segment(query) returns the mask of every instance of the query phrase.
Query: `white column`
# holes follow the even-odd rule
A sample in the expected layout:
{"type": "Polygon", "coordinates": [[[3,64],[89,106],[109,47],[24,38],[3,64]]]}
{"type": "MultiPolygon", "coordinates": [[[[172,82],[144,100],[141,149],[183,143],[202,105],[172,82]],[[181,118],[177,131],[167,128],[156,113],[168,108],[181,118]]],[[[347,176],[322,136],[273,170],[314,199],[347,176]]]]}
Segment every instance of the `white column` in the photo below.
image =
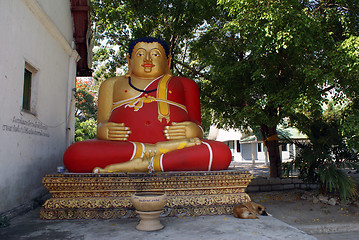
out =
{"type": "Polygon", "coordinates": [[[282,152],[282,146],[283,145],[279,144],[279,152],[281,163],[283,159],[282,152]]]}
{"type": "Polygon", "coordinates": [[[74,91],[76,87],[76,67],[77,63],[80,58],[80,57],[76,50],[73,50],[69,60],[69,74],[68,83],[67,104],[67,109],[66,114],[67,114],[66,135],[66,145],[67,147],[73,143],[74,142],[75,120],[75,91],[74,91]]]}
{"type": "Polygon", "coordinates": [[[255,164],[255,151],[256,147],[255,149],[256,145],[255,142],[251,142],[252,157],[252,164],[255,164]]]}

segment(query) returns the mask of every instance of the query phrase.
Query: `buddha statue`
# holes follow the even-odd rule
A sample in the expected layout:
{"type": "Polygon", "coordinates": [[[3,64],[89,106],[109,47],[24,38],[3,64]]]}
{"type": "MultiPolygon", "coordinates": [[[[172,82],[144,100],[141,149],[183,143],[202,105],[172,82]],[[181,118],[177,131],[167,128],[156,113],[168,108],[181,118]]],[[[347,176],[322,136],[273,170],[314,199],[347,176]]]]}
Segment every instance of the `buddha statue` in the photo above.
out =
{"type": "Polygon", "coordinates": [[[206,171],[227,169],[231,161],[231,152],[227,145],[221,142],[203,139],[203,130],[201,126],[200,101],[198,86],[193,80],[187,78],[172,76],[170,72],[171,57],[168,46],[164,41],[154,38],[143,38],[134,40],[130,45],[127,58],[128,66],[128,71],[126,75],[105,80],[100,86],[98,100],[97,133],[97,139],[88,140],[74,143],[64,153],[63,163],[69,171],[78,173],[135,172],[170,171],[206,171]]]}

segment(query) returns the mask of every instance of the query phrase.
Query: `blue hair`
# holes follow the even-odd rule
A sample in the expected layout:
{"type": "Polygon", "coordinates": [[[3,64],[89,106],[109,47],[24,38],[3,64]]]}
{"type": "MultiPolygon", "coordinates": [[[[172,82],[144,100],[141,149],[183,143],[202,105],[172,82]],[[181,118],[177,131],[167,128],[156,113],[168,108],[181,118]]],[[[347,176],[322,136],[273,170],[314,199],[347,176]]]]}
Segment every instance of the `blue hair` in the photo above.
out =
{"type": "Polygon", "coordinates": [[[160,39],[151,37],[142,37],[144,38],[139,38],[132,41],[131,42],[129,46],[128,52],[130,59],[134,48],[137,43],[142,42],[149,43],[156,42],[160,44],[164,48],[166,55],[167,59],[169,55],[169,48],[166,42],[160,39]]]}

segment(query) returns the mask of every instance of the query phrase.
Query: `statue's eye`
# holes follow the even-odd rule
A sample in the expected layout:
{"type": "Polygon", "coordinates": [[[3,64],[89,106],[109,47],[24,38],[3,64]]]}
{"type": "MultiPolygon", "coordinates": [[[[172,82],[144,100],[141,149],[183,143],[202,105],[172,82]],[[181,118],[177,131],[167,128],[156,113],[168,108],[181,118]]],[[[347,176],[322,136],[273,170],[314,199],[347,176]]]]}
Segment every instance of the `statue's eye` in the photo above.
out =
{"type": "Polygon", "coordinates": [[[156,51],[153,51],[152,54],[152,56],[159,57],[160,55],[160,53],[156,51]]]}
{"type": "Polygon", "coordinates": [[[141,49],[140,50],[136,52],[136,56],[140,57],[145,56],[145,51],[141,49]]]}

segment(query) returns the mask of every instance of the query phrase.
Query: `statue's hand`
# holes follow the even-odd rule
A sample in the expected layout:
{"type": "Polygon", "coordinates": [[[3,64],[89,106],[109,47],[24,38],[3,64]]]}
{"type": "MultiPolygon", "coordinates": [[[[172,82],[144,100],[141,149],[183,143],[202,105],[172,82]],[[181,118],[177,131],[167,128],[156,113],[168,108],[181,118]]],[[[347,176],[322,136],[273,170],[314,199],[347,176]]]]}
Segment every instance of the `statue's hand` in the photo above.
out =
{"type": "Polygon", "coordinates": [[[131,133],[130,128],[125,126],[124,123],[116,123],[110,122],[104,121],[106,122],[101,122],[97,127],[97,138],[103,140],[108,140],[123,141],[127,141],[128,138],[131,133]]]}
{"type": "Polygon", "coordinates": [[[177,123],[173,122],[171,126],[166,126],[164,130],[164,134],[167,140],[185,139],[194,138],[196,137],[201,138],[203,137],[203,133],[202,128],[195,123],[190,121],[184,121],[186,122],[181,122],[177,123]]]}

